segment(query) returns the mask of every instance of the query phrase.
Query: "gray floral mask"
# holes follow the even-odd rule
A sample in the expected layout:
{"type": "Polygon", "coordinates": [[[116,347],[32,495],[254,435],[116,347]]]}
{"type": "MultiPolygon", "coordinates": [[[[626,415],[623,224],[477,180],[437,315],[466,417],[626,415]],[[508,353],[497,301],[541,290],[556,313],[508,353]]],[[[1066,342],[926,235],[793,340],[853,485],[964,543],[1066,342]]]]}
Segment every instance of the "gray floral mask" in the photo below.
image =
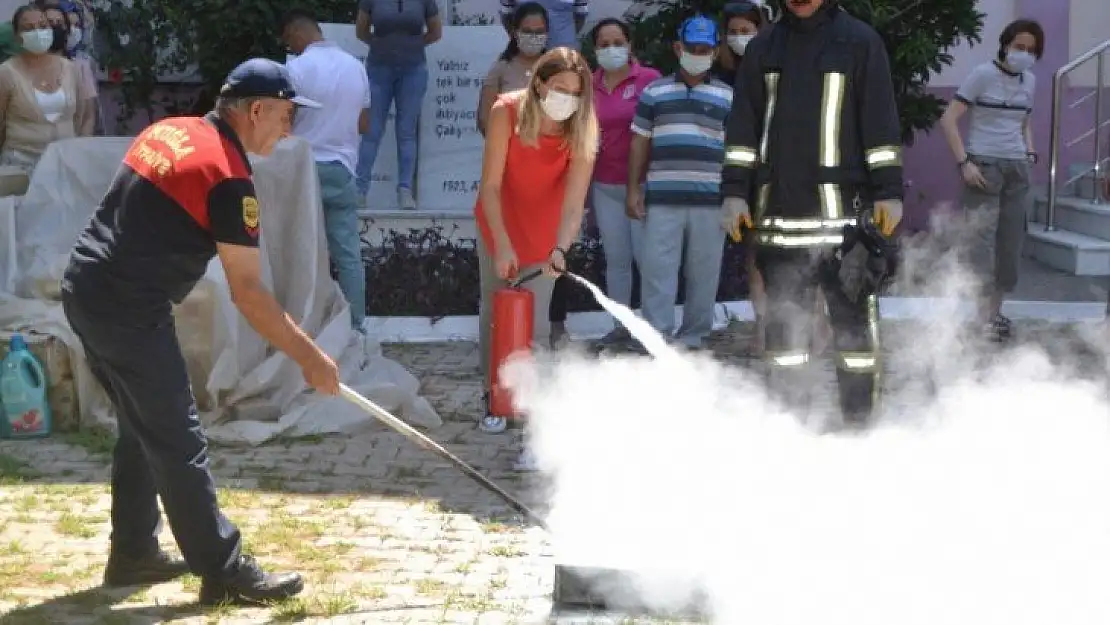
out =
{"type": "Polygon", "coordinates": [[[521,52],[530,56],[537,55],[543,52],[548,40],[548,35],[543,33],[528,33],[518,32],[516,37],[518,46],[521,52]]]}

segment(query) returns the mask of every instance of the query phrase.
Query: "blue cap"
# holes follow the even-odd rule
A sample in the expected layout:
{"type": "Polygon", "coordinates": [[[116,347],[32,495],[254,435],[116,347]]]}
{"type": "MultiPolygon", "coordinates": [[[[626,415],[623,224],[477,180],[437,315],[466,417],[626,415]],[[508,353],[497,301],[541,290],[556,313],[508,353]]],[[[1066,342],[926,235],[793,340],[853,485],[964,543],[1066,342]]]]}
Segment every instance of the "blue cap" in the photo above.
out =
{"type": "Polygon", "coordinates": [[[679,32],[679,40],[686,45],[702,45],[715,46],[719,43],[717,26],[716,22],[706,17],[698,15],[687,20],[681,25],[679,32]]]}
{"type": "Polygon", "coordinates": [[[220,91],[220,95],[226,97],[262,97],[288,100],[298,105],[313,108],[321,108],[320,103],[296,94],[290,74],[285,66],[272,60],[261,58],[252,58],[242,63],[231,71],[220,91]]]}
{"type": "Polygon", "coordinates": [[[22,335],[16,334],[11,337],[9,351],[12,352],[27,350],[27,346],[25,340],[22,335]]]}

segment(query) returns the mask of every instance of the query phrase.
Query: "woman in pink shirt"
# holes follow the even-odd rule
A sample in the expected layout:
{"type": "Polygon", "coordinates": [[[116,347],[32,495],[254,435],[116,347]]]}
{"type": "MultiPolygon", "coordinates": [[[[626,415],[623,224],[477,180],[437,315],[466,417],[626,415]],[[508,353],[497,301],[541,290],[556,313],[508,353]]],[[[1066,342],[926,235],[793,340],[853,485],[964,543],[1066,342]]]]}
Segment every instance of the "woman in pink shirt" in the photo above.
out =
{"type": "MultiPolygon", "coordinates": [[[[594,213],[606,259],[606,290],[609,297],[623,305],[630,305],[633,285],[633,261],[639,258],[640,230],[642,222],[630,219],[625,212],[629,154],[632,134],[631,124],[639,97],[646,86],[662,76],[657,70],[641,65],[632,58],[630,45],[631,33],[628,24],[617,18],[606,18],[597,23],[591,33],[599,67],[593,78],[595,108],[601,131],[601,142],[591,187],[594,213]]],[[[600,346],[627,341],[630,337],[626,329],[619,326],[601,339],[600,346]]]]}

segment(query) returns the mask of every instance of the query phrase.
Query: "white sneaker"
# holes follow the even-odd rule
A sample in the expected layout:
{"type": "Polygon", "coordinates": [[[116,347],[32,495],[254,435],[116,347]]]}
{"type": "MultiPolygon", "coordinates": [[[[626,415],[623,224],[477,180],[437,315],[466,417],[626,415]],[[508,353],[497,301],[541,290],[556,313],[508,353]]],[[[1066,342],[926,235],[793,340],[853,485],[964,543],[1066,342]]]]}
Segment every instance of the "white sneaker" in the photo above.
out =
{"type": "Polygon", "coordinates": [[[398,205],[402,210],[415,210],[417,207],[412,191],[410,189],[403,187],[399,187],[397,191],[398,205]]]}
{"type": "Polygon", "coordinates": [[[480,430],[486,433],[495,434],[499,434],[505,432],[508,427],[508,419],[503,417],[487,415],[480,419],[478,425],[480,430]]]}
{"type": "Polygon", "coordinates": [[[513,466],[513,471],[524,472],[535,472],[539,470],[537,464],[534,454],[528,448],[522,449],[522,451],[518,459],[513,466]]]}
{"type": "Polygon", "coordinates": [[[368,343],[369,339],[368,335],[363,331],[356,329],[354,331],[358,362],[358,367],[360,371],[364,371],[369,365],[369,356],[370,352],[368,343]]]}

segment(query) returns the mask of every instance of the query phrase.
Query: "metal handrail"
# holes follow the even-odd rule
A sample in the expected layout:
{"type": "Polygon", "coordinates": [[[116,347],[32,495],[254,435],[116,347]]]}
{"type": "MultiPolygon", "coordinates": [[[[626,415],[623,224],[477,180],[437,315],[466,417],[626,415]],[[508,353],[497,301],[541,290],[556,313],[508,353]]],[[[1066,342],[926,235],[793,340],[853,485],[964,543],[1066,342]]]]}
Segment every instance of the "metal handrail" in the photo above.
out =
{"type": "MultiPolygon", "coordinates": [[[[1101,142],[1098,132],[1103,127],[1102,110],[1102,101],[1104,88],[1105,54],[1110,48],[1110,38],[1056,70],[1053,76],[1053,91],[1052,98],[1049,179],[1047,203],[1046,230],[1051,231],[1055,230],[1055,218],[1057,194],[1057,173],[1060,153],[1059,138],[1061,122],[1061,104],[1063,80],[1070,72],[1096,58],[1097,75],[1095,92],[1094,155],[1094,166],[1083,174],[1094,173],[1096,185],[1101,176],[1103,159],[1101,142]]],[[[1096,189],[1094,203],[1101,203],[1100,195],[1096,189]]]]}

